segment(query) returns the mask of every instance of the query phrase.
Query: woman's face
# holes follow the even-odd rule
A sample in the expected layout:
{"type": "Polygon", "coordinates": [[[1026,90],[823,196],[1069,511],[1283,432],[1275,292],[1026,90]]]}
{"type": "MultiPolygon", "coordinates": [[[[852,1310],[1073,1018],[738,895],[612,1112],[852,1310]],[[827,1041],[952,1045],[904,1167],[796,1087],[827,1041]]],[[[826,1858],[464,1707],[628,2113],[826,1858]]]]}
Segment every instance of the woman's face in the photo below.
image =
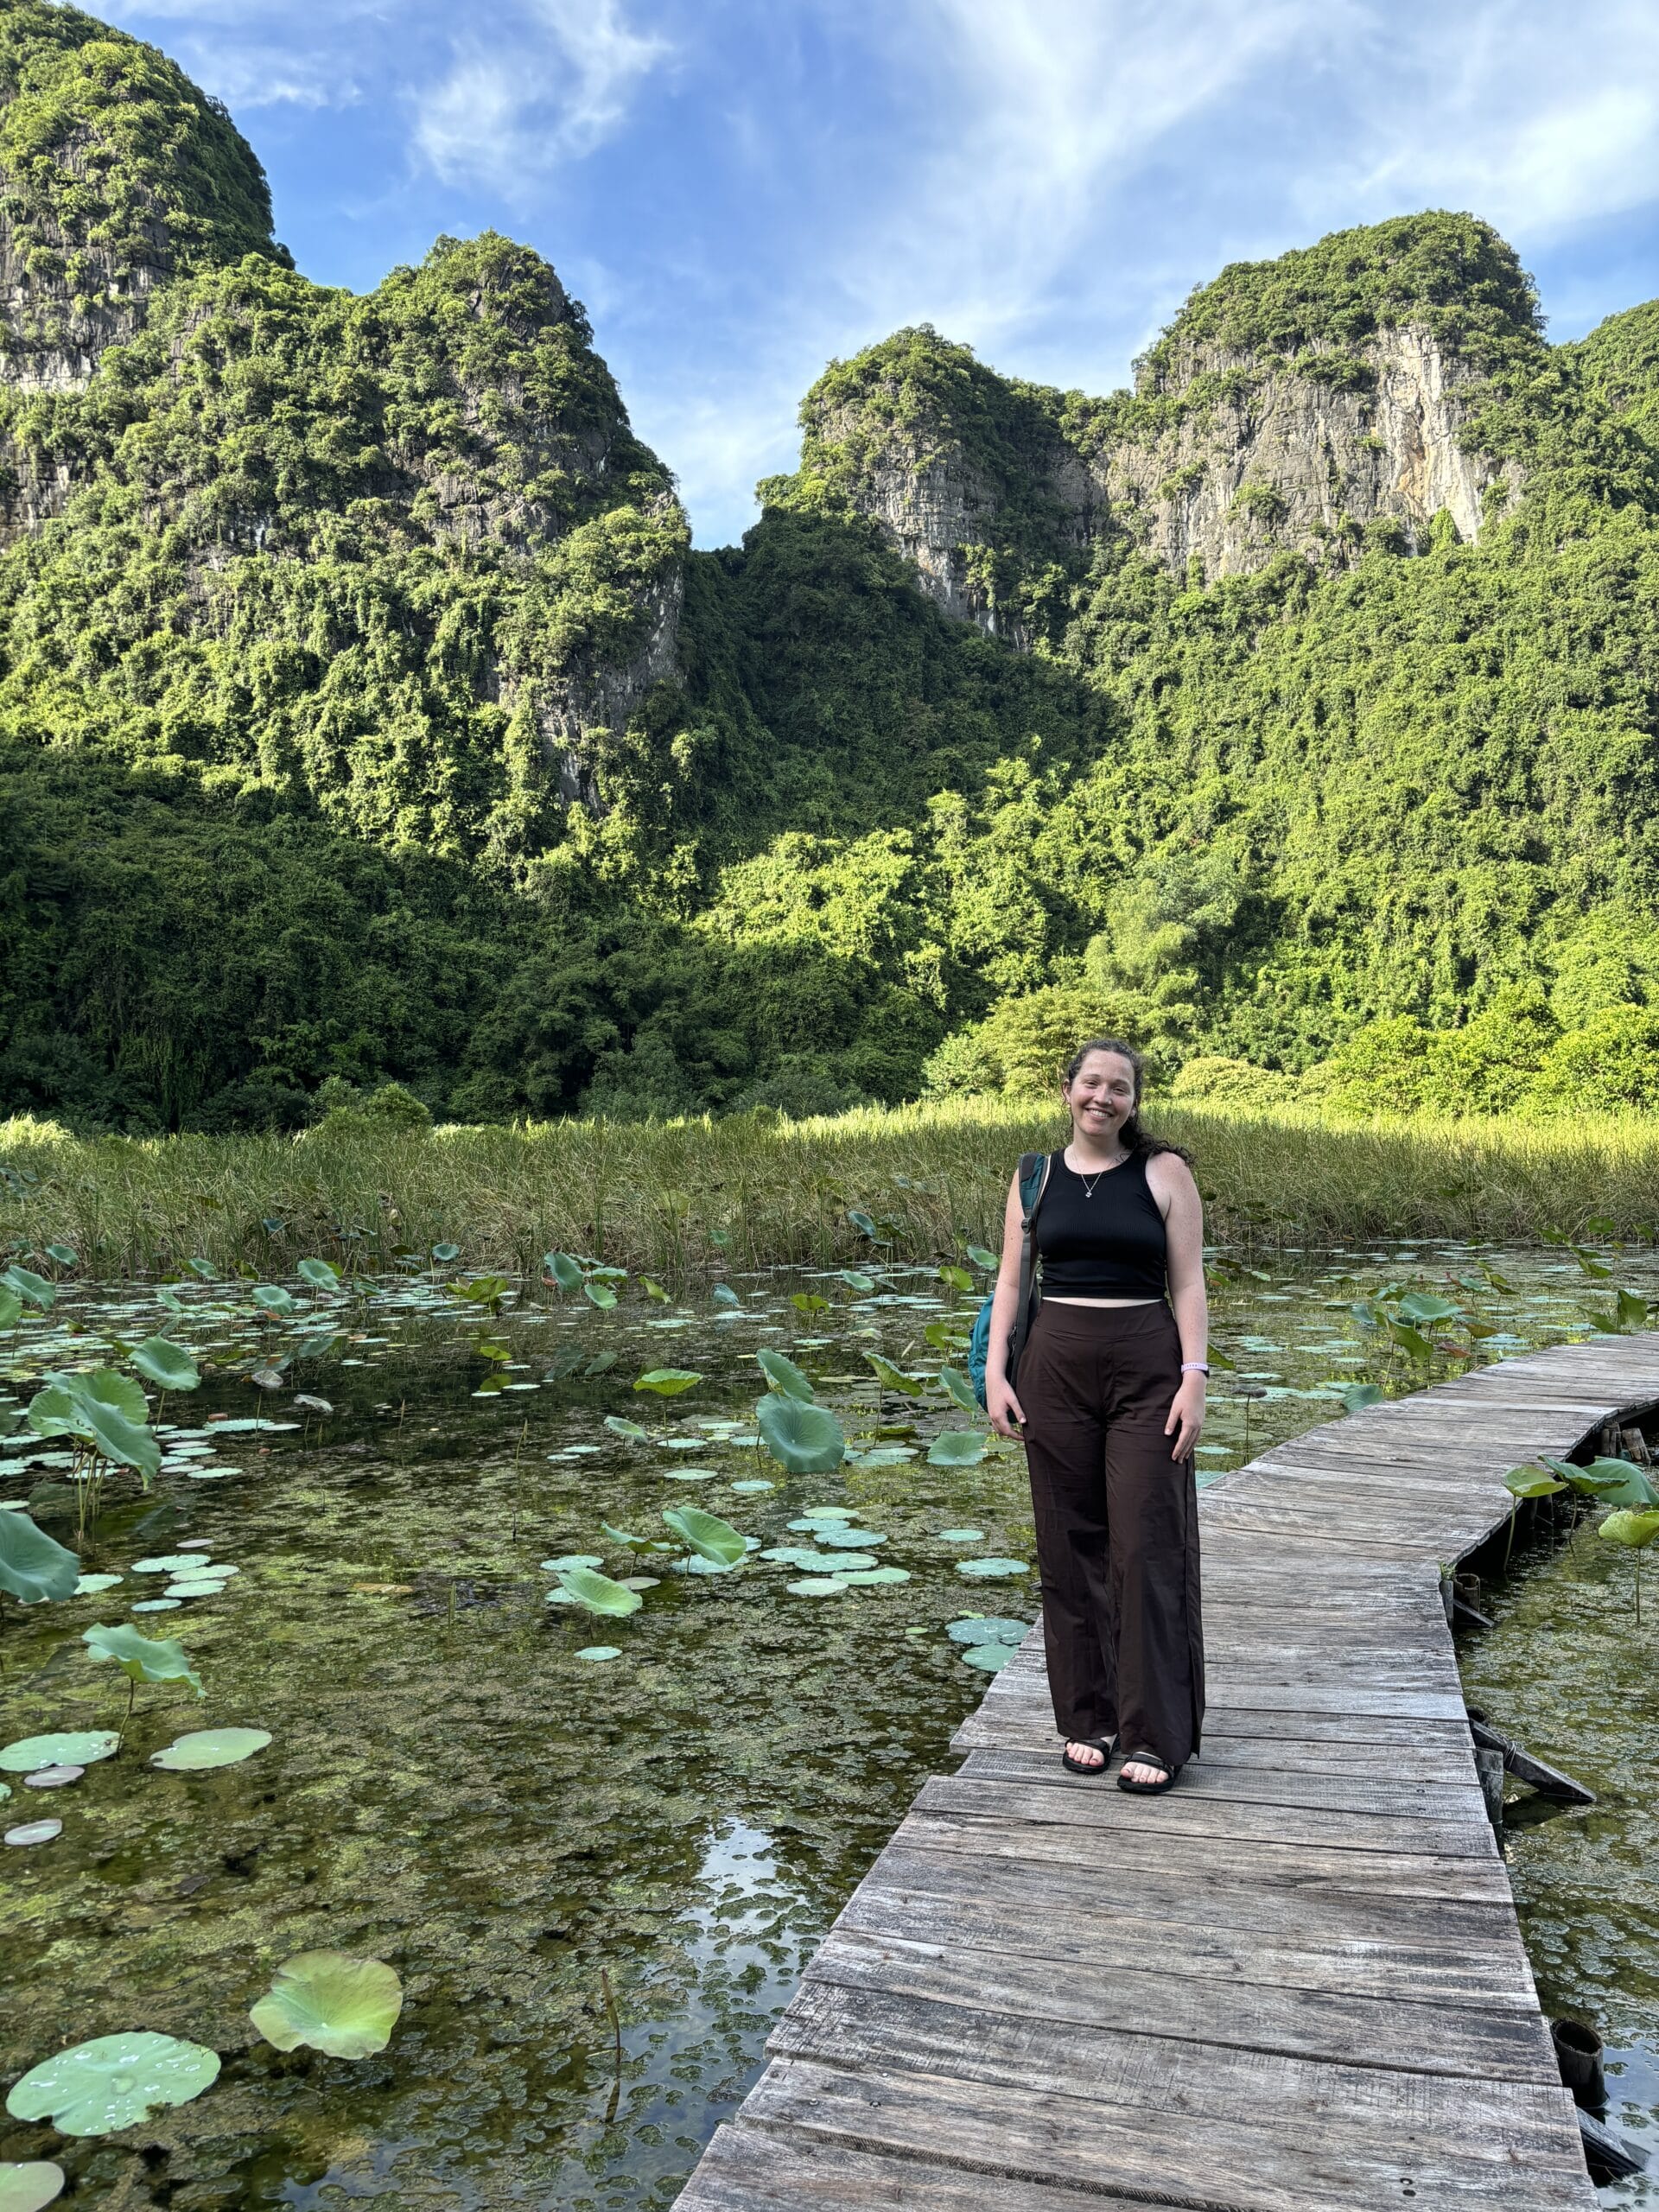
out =
{"type": "Polygon", "coordinates": [[[1135,1072],[1129,1062],[1120,1053],[1098,1051],[1090,1053],[1075,1077],[1062,1089],[1077,1134],[1110,1144],[1135,1108],[1135,1072]]]}

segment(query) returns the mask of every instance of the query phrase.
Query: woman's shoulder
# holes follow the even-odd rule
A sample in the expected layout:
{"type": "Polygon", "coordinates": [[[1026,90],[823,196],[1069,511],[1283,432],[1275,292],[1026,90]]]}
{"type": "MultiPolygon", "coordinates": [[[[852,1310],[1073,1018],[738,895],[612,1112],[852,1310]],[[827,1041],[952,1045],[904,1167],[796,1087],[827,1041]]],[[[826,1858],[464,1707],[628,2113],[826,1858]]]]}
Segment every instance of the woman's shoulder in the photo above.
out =
{"type": "Polygon", "coordinates": [[[1191,1166],[1182,1154],[1173,1148],[1160,1148],[1144,1154],[1144,1168],[1148,1185],[1156,1195],[1167,1198],[1185,1191],[1196,1191],[1196,1184],[1191,1166]]]}

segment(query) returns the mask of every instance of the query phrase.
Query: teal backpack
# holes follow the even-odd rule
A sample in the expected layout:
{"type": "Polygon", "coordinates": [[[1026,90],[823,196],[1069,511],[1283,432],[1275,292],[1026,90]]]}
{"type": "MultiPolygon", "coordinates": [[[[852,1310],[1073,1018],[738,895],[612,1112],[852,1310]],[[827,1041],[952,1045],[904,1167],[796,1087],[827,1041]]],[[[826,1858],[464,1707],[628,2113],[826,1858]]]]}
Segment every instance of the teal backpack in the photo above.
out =
{"type": "MultiPolygon", "coordinates": [[[[1049,1177],[1050,1154],[1022,1154],[1019,1165],[1019,1186],[1023,1215],[1018,1301],[1007,1351],[1007,1373],[1011,1384],[1041,1296],[1034,1277],[1034,1219],[1049,1177]]],[[[986,1407],[986,1376],[993,1299],[987,1296],[978,1312],[972,1333],[969,1359],[969,1374],[980,1406],[986,1407]]]]}

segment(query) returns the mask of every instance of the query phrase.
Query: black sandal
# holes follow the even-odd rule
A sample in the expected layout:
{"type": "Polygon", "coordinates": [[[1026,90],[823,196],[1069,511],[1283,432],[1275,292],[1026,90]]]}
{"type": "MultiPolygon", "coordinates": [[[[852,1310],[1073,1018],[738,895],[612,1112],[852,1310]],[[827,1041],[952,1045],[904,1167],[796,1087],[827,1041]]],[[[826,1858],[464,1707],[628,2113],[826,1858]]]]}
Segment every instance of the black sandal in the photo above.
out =
{"type": "Polygon", "coordinates": [[[1098,1764],[1080,1761],[1073,1758],[1069,1750],[1062,1750],[1062,1764],[1068,1771],[1087,1777],[1103,1777],[1108,1770],[1116,1743],[1116,1738],[1108,1739],[1090,1738],[1073,1738],[1068,1740],[1087,1745],[1101,1751],[1102,1758],[1098,1764]]]}
{"type": "Polygon", "coordinates": [[[1162,1778],[1153,1783],[1132,1780],[1121,1769],[1117,1777],[1119,1789],[1133,1794],[1160,1794],[1173,1787],[1179,1770],[1172,1768],[1155,1752],[1143,1751],[1125,1754],[1124,1769],[1135,1764],[1160,1769],[1162,1778]]]}

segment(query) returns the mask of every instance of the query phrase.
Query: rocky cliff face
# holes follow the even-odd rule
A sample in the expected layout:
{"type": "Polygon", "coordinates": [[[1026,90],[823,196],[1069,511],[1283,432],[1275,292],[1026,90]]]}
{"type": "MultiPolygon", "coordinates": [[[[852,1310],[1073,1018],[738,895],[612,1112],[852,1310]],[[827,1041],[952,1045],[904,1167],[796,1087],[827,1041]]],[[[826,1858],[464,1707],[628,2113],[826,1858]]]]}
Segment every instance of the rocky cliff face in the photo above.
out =
{"type": "Polygon", "coordinates": [[[1289,550],[1322,568],[1343,567],[1378,535],[1402,554],[1418,550],[1439,516],[1468,542],[1522,490],[1522,470],[1477,449],[1470,429],[1497,365],[1542,354],[1530,283],[1502,239],[1471,218],[1429,214],[1341,234],[1271,264],[1235,265],[1195,296],[1138,370],[1136,390],[1098,401],[1005,380],[931,329],[905,331],[828,372],[804,402],[800,474],[762,488],[778,500],[834,505],[865,516],[913,563],[923,588],[950,613],[1016,644],[1027,642],[1052,585],[1079,581],[1096,551],[1127,540],[1169,575],[1206,582],[1254,571],[1289,550]]]}

